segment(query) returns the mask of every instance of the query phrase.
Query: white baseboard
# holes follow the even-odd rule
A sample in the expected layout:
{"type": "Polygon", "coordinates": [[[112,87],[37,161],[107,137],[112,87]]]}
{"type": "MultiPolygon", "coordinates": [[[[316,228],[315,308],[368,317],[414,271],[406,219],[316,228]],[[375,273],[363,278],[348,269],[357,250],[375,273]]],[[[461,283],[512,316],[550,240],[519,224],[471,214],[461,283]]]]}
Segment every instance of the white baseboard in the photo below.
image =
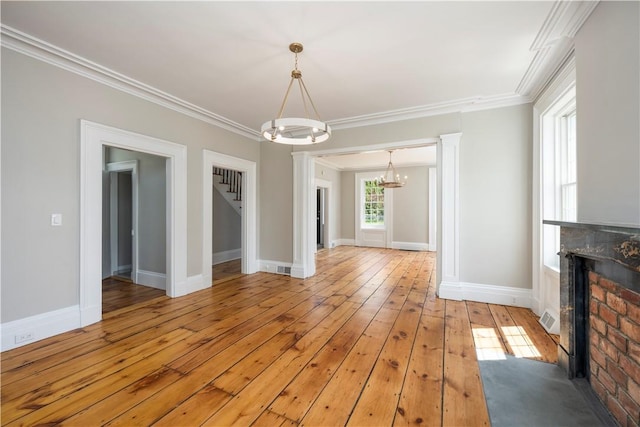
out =
{"type": "Polygon", "coordinates": [[[80,310],[78,305],[69,307],[5,323],[1,325],[2,334],[1,343],[1,351],[5,351],[38,341],[65,332],[81,327],[80,310]],[[17,337],[24,336],[24,340],[16,343],[17,337]]]}
{"type": "Polygon", "coordinates": [[[437,251],[437,248],[436,243],[429,243],[428,246],[428,251],[432,251],[433,252],[437,251]]]}
{"type": "Polygon", "coordinates": [[[279,261],[263,260],[259,260],[258,263],[259,267],[259,271],[264,272],[279,274],[283,274],[290,275],[278,270],[278,267],[281,267],[281,271],[287,268],[292,269],[292,263],[287,263],[279,261]]]}
{"type": "Polygon", "coordinates": [[[391,245],[392,249],[406,250],[415,251],[429,251],[429,244],[427,243],[404,242],[399,242],[393,241],[391,245]]]}
{"type": "Polygon", "coordinates": [[[336,246],[355,246],[356,244],[355,239],[337,239],[335,242],[336,246]]]}
{"type": "Polygon", "coordinates": [[[495,304],[531,308],[532,304],[532,290],[519,288],[491,285],[462,282],[443,282],[439,285],[438,296],[444,299],[472,301],[495,304]]]}
{"type": "Polygon", "coordinates": [[[241,248],[237,249],[220,252],[212,253],[212,265],[216,265],[225,262],[240,259],[242,255],[241,252],[241,248]]]}
{"type": "Polygon", "coordinates": [[[166,275],[162,273],[159,273],[142,270],[138,270],[137,284],[152,287],[157,289],[166,290],[166,275]]]}

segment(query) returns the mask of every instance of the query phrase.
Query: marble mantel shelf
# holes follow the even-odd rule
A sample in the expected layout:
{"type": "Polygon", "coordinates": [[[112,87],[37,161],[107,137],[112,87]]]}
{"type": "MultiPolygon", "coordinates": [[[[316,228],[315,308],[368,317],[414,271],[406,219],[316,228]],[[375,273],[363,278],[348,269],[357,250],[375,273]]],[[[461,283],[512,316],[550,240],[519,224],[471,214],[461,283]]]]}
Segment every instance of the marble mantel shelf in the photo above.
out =
{"type": "Polygon", "coordinates": [[[543,224],[551,225],[555,225],[563,227],[580,228],[595,231],[600,231],[624,234],[636,235],[640,240],[640,226],[597,223],[571,222],[554,220],[543,220],[543,224]]]}

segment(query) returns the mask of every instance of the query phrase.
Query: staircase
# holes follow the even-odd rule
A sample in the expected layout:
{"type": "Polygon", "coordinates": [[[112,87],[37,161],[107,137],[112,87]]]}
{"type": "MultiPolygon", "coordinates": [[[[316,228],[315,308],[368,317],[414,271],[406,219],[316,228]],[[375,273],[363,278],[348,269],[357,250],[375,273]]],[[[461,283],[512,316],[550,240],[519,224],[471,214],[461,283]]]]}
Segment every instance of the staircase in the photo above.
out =
{"type": "Polygon", "coordinates": [[[213,169],[213,175],[220,177],[218,180],[214,179],[214,185],[239,214],[240,213],[242,198],[242,172],[215,167],[213,169]]]}

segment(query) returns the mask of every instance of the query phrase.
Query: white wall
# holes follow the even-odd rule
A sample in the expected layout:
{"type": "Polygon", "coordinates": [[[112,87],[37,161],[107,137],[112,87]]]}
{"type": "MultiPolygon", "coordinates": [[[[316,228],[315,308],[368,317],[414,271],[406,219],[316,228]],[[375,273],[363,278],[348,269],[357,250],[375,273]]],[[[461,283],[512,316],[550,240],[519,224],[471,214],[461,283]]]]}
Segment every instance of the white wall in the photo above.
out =
{"type": "Polygon", "coordinates": [[[575,37],[577,115],[578,221],[634,225],[640,225],[640,37],[640,3],[635,2],[600,2],[575,37]]]}

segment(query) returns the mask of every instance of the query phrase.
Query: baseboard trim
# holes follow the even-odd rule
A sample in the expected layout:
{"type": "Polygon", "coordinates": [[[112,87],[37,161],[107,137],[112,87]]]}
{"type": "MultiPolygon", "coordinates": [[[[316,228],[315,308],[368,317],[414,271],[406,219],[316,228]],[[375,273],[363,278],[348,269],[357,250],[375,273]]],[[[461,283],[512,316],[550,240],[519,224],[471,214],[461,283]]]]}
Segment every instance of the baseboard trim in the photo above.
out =
{"type": "Polygon", "coordinates": [[[21,319],[4,323],[1,326],[1,351],[5,351],[16,348],[59,334],[81,327],[80,307],[76,305],[70,307],[64,308],[21,319]],[[25,336],[24,341],[16,343],[16,337],[25,336]]]}
{"type": "Polygon", "coordinates": [[[432,251],[433,252],[437,251],[437,248],[436,243],[429,243],[428,246],[428,251],[432,251]]]}
{"type": "Polygon", "coordinates": [[[404,250],[415,251],[429,251],[429,244],[427,243],[405,242],[401,242],[393,241],[391,245],[392,249],[404,250]]]}
{"type": "Polygon", "coordinates": [[[188,294],[206,289],[211,287],[211,276],[205,276],[201,274],[187,277],[186,294],[188,294]]]}
{"type": "Polygon", "coordinates": [[[282,271],[286,268],[290,268],[293,273],[292,263],[287,263],[279,261],[265,260],[259,260],[258,263],[259,267],[259,271],[264,272],[279,274],[290,275],[282,272],[278,272],[278,267],[282,267],[282,271]]]}
{"type": "Polygon", "coordinates": [[[355,239],[338,239],[335,241],[335,245],[338,246],[355,246],[356,244],[355,239]]]}
{"type": "Polygon", "coordinates": [[[212,254],[212,265],[216,265],[222,263],[238,259],[240,259],[242,255],[242,251],[240,247],[239,249],[235,249],[221,252],[217,252],[212,254]]]}
{"type": "Polygon", "coordinates": [[[462,300],[528,308],[532,307],[532,290],[519,288],[464,282],[447,282],[443,281],[439,286],[438,295],[441,298],[461,301],[462,300]]]}
{"type": "Polygon", "coordinates": [[[142,270],[138,270],[138,282],[137,284],[155,288],[157,289],[166,290],[166,274],[142,270]]]}

